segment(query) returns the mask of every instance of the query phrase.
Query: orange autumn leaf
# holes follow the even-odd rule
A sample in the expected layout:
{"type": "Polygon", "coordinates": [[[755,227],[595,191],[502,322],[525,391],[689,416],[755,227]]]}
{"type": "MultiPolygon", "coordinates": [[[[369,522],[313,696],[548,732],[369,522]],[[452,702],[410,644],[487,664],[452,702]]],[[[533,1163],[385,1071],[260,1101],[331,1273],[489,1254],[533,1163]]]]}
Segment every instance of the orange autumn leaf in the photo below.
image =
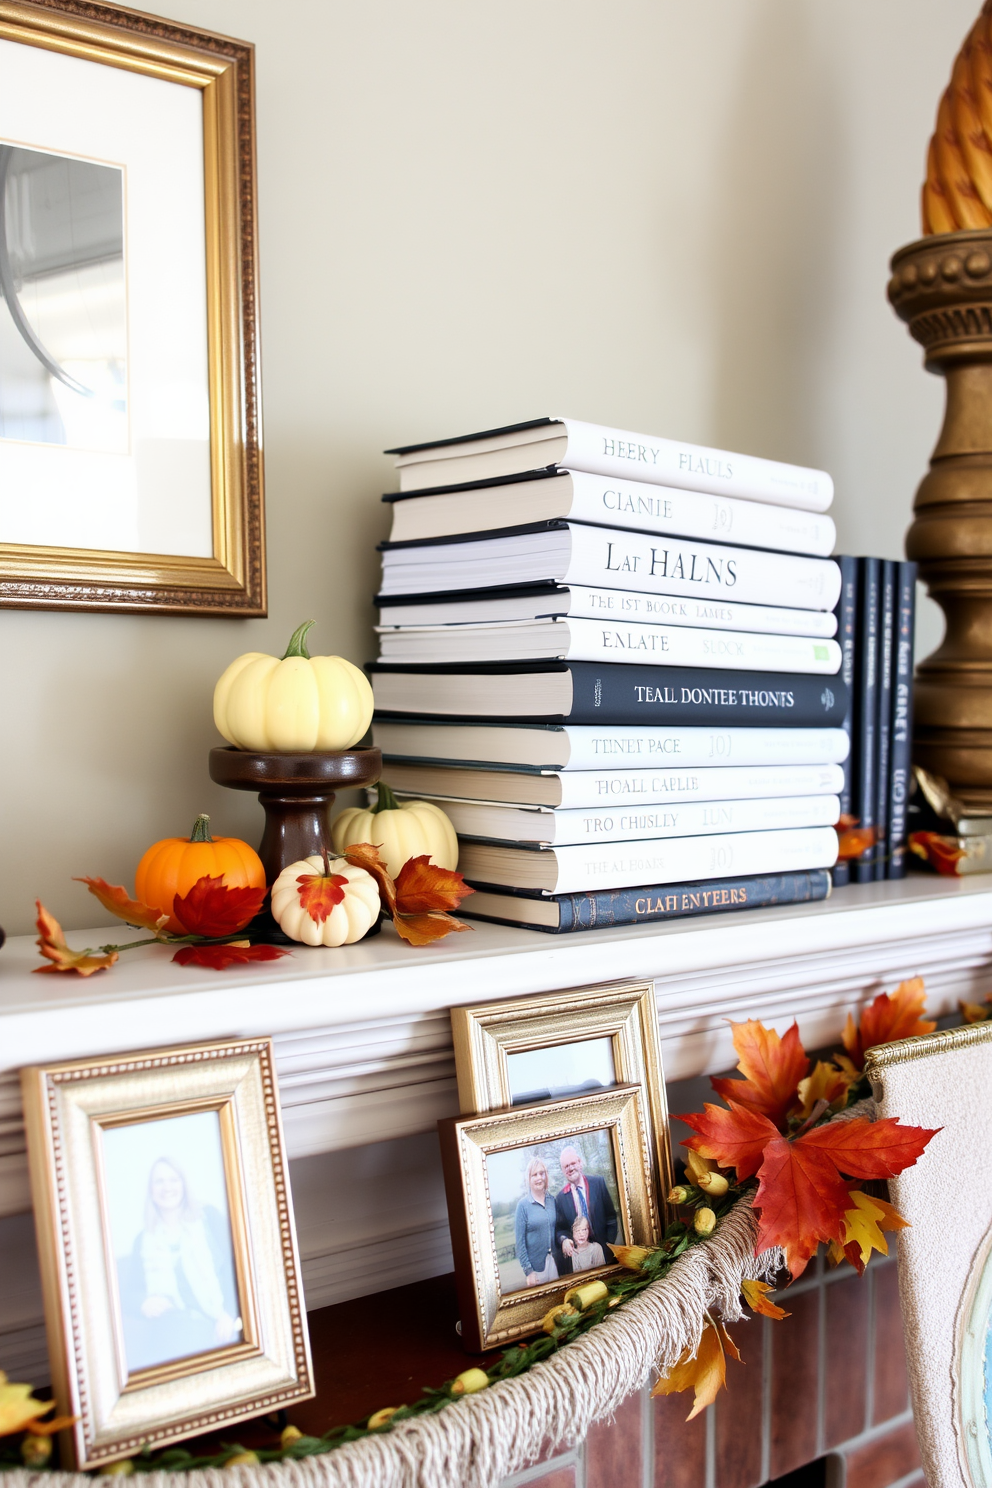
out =
{"type": "Polygon", "coordinates": [[[725,1387],[726,1367],[725,1351],[739,1362],[740,1354],[722,1324],[708,1317],[695,1354],[686,1349],[666,1377],[658,1381],[652,1390],[652,1396],[675,1394],[691,1389],[695,1392],[693,1407],[686,1419],[690,1420],[715,1401],[720,1390],[725,1387]]]}
{"type": "Polygon", "coordinates": [[[731,1102],[729,1111],[710,1103],[705,1103],[703,1112],[686,1114],[676,1117],[691,1127],[697,1135],[685,1140],[684,1145],[723,1167],[736,1168],[738,1182],[754,1175],[760,1167],[765,1149],[772,1139],[779,1136],[778,1128],[764,1115],[731,1102]]]}
{"type": "Polygon", "coordinates": [[[897,1118],[886,1117],[872,1122],[858,1116],[850,1121],[832,1122],[805,1133],[795,1144],[815,1149],[827,1155],[837,1170],[852,1178],[879,1180],[896,1176],[916,1162],[932,1138],[941,1130],[901,1125],[897,1118]]]}
{"type": "Polygon", "coordinates": [[[395,881],[396,903],[400,913],[407,914],[456,910],[462,900],[476,891],[466,885],[461,874],[456,871],[442,868],[432,863],[429,856],[419,856],[406,861],[395,881]]]}
{"type": "Polygon", "coordinates": [[[406,903],[415,906],[424,902],[424,896],[431,897],[431,889],[425,886],[425,876],[418,867],[413,868],[405,883],[409,898],[402,907],[398,901],[398,887],[411,863],[429,865],[429,858],[408,860],[395,883],[388,873],[375,845],[364,843],[349,846],[343,854],[348,862],[364,868],[376,879],[382,900],[400,937],[415,946],[425,945],[454,931],[463,931],[472,928],[442,912],[445,900],[454,907],[468,890],[456,872],[434,868],[432,872],[444,876],[433,891],[438,907],[424,910],[405,908],[406,903]]]}
{"type": "Polygon", "coordinates": [[[858,818],[848,815],[842,815],[837,822],[838,846],[838,859],[843,862],[859,857],[879,840],[878,828],[874,826],[860,826],[858,818]]]}
{"type": "Polygon", "coordinates": [[[739,1057],[738,1068],[745,1078],[741,1080],[722,1078],[711,1078],[711,1085],[722,1098],[766,1116],[777,1125],[781,1125],[796,1100],[797,1087],[809,1070],[809,1062],[800,1042],[798,1027],[794,1021],[783,1038],[754,1019],[741,1023],[732,1023],[734,1047],[739,1057]]]}
{"type": "Polygon", "coordinates": [[[741,1289],[747,1304],[753,1312],[776,1320],[780,1320],[792,1315],[768,1299],[768,1294],[773,1293],[775,1289],[767,1282],[749,1278],[743,1280],[741,1289]]]}
{"type": "Polygon", "coordinates": [[[817,1061],[811,1074],[798,1083],[798,1109],[796,1113],[804,1121],[809,1118],[819,1101],[825,1101],[828,1108],[841,1108],[853,1081],[851,1075],[829,1062],[817,1061]]]}
{"type": "Polygon", "coordinates": [[[68,947],[63,930],[58,921],[36,900],[38,938],[37,944],[41,953],[51,964],[33,969],[38,973],[73,972],[83,976],[111,967],[118,959],[117,951],[95,954],[90,950],[74,951],[68,947]]]}
{"type": "Polygon", "coordinates": [[[123,887],[110,885],[101,877],[84,877],[74,879],[86,884],[89,890],[107,910],[130,925],[151,930],[157,934],[169,919],[169,915],[148,906],[140,901],[131,899],[123,887]]]}
{"type": "Polygon", "coordinates": [[[777,1134],[768,1144],[759,1171],[759,1185],[754,1204],[760,1215],[756,1254],[777,1245],[784,1251],[787,1265],[794,1279],[801,1275],[820,1242],[841,1239],[844,1212],[848,1205],[848,1192],[828,1154],[805,1145],[805,1137],[792,1142],[777,1134]]]}
{"type": "Polygon", "coordinates": [[[342,875],[330,874],[304,874],[297,877],[299,902],[301,906],[317,924],[321,924],[329,917],[335,906],[343,902],[345,897],[344,890],[348,883],[348,879],[342,875]]]}
{"type": "Polygon", "coordinates": [[[234,934],[245,928],[260,910],[266,894],[265,887],[233,887],[226,885],[223,874],[217,876],[202,875],[185,895],[175,894],[173,902],[173,913],[188,934],[212,937],[221,937],[234,934]]]}
{"type": "Polygon", "coordinates": [[[921,831],[910,834],[908,841],[909,848],[916,855],[933,866],[939,874],[947,876],[958,876],[958,864],[965,855],[965,851],[958,846],[956,838],[932,832],[921,831]]]}
{"type": "Polygon", "coordinates": [[[842,1036],[844,1045],[852,1061],[859,1070],[863,1068],[865,1051],[874,1046],[932,1032],[936,1029],[936,1023],[921,1017],[925,1004],[924,980],[918,977],[902,982],[892,994],[881,993],[862,1013],[858,1027],[849,1013],[842,1036]]]}
{"type": "Polygon", "coordinates": [[[842,1239],[843,1252],[861,1275],[873,1250],[885,1255],[889,1253],[883,1230],[896,1231],[910,1226],[887,1201],[865,1194],[862,1190],[852,1189],[850,1193],[851,1206],[845,1211],[842,1239]]]}
{"type": "Polygon", "coordinates": [[[980,1023],[988,1020],[992,1014],[992,1008],[987,1004],[977,1004],[961,1001],[959,1006],[964,1022],[968,1024],[980,1023]]]}

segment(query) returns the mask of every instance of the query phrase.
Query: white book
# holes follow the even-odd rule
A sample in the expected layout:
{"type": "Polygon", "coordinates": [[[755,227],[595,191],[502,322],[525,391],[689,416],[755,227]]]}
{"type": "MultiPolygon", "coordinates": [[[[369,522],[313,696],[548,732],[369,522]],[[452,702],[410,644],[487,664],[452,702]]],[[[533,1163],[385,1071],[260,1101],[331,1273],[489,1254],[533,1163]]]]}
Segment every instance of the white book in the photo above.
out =
{"type": "Polygon", "coordinates": [[[564,808],[627,807],[693,801],[714,801],[795,796],[838,795],[844,786],[844,771],[839,763],[706,767],[670,767],[664,763],[648,769],[608,769],[553,772],[412,761],[386,757],[383,777],[397,795],[438,798],[445,810],[444,799],[564,808]]]}
{"type": "Polygon", "coordinates": [[[516,769],[562,771],[623,770],[663,765],[691,767],[845,763],[851,746],[847,731],[838,727],[677,727],[550,724],[545,725],[471,724],[374,718],[373,742],[389,760],[404,758],[434,763],[447,761],[505,765],[516,769]]]}
{"type": "Polygon", "coordinates": [[[830,516],[788,507],[631,480],[625,481],[584,471],[561,470],[553,475],[420,495],[390,495],[382,498],[392,506],[391,542],[423,540],[557,519],[565,519],[657,534],[673,535],[826,557],[834,550],[836,527],[830,516]]]}
{"type": "Polygon", "coordinates": [[[623,842],[745,832],[835,826],[841,812],[837,795],[634,805],[624,804],[569,809],[522,806],[435,798],[435,802],[448,816],[459,836],[505,841],[510,843],[564,846],[595,842],[623,842]]]}
{"type": "Polygon", "coordinates": [[[829,868],[837,861],[838,837],[833,826],[816,827],[608,844],[588,844],[551,848],[531,848],[467,841],[460,845],[459,870],[468,882],[540,891],[547,894],[580,892],[596,889],[620,888],[829,868]]]}
{"type": "Polygon", "coordinates": [[[535,529],[416,544],[382,546],[382,593],[407,595],[546,582],[608,587],[630,587],[646,593],[775,604],[781,607],[833,611],[840,593],[840,567],[831,560],[710,544],[687,539],[658,539],[645,535],[564,521],[535,529]]]}
{"type": "Polygon", "coordinates": [[[431,626],[494,623],[545,618],[560,615],[591,619],[632,620],[650,624],[682,625],[703,628],[831,638],[837,634],[837,618],[834,612],[792,609],[772,606],[669,596],[573,584],[568,587],[534,586],[528,589],[468,597],[457,595],[402,599],[398,603],[379,596],[381,630],[403,626],[431,626]]]}
{"type": "Polygon", "coordinates": [[[568,617],[487,625],[389,628],[379,627],[380,661],[412,664],[511,661],[557,659],[624,662],[656,662],[662,665],[734,670],[834,675],[840,670],[842,653],[836,640],[713,630],[568,617]]]}
{"type": "Polygon", "coordinates": [[[564,417],[547,417],[452,439],[399,447],[385,452],[395,456],[402,492],[509,476],[557,466],[614,477],[724,495],[819,512],[828,510],[833,496],[833,482],[827,472],[654,436],[648,436],[564,417]]]}

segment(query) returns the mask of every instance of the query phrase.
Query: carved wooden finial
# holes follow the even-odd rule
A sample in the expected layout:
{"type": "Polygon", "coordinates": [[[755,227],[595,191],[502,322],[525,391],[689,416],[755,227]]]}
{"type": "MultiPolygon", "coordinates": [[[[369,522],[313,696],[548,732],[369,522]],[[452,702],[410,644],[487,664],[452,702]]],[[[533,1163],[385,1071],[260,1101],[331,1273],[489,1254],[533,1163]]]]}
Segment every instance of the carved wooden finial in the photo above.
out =
{"type": "Polygon", "coordinates": [[[929,144],[926,179],[922,191],[922,219],[924,235],[992,227],[992,2],[986,0],[953,65],[951,80],[939,103],[935,132],[929,144]]]}

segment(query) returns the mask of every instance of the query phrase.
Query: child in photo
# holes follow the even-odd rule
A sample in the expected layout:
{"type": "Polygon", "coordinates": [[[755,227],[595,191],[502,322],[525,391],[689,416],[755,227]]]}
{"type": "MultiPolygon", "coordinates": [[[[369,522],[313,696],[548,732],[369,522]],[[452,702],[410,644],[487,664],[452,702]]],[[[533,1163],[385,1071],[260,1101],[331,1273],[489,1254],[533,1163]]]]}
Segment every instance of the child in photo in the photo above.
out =
{"type": "Polygon", "coordinates": [[[580,1214],[575,1219],[571,1229],[573,1245],[571,1264],[573,1273],[593,1269],[607,1264],[602,1246],[598,1243],[591,1241],[589,1221],[580,1214]]]}

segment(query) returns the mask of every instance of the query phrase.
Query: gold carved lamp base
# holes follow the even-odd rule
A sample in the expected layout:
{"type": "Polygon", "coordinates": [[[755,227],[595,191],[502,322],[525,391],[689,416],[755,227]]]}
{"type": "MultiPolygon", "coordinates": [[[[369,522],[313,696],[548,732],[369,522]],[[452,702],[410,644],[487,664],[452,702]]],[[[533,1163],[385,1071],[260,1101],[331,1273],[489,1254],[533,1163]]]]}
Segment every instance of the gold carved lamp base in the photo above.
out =
{"type": "Polygon", "coordinates": [[[926,368],[945,377],[947,391],[944,425],[914,504],[915,517],[906,537],[906,555],[919,563],[920,575],[947,618],[944,642],[917,670],[913,757],[917,763],[948,780],[954,792],[972,812],[992,813],[992,228],[933,235],[900,249],[893,257],[888,296],[895,310],[924,348],[926,368]]]}

